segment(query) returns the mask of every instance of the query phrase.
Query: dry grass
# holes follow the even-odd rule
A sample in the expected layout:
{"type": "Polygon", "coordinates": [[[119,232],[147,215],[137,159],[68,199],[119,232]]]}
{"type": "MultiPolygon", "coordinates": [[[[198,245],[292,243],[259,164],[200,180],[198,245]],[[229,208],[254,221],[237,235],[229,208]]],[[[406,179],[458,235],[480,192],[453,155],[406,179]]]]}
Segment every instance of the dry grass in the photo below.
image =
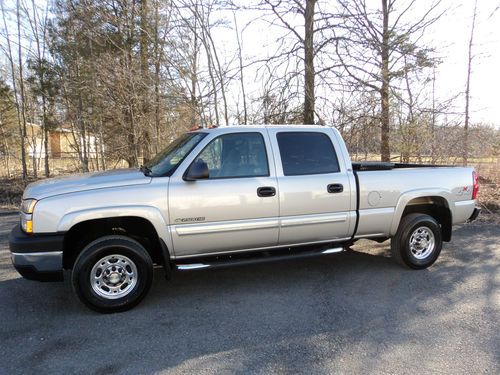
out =
{"type": "Polygon", "coordinates": [[[5,209],[17,209],[19,208],[22,195],[25,186],[22,179],[5,179],[0,180],[0,208],[5,209]]]}
{"type": "Polygon", "coordinates": [[[479,221],[487,221],[500,223],[500,158],[491,158],[490,160],[482,159],[472,160],[471,163],[475,168],[478,173],[480,186],[478,196],[478,202],[482,209],[482,212],[479,218],[479,221]]]}
{"type": "Polygon", "coordinates": [[[500,174],[497,166],[496,168],[483,168],[483,170],[478,169],[479,175],[479,181],[480,187],[478,197],[479,204],[482,208],[482,212],[479,218],[480,221],[486,221],[498,223],[500,224],[500,174]]]}

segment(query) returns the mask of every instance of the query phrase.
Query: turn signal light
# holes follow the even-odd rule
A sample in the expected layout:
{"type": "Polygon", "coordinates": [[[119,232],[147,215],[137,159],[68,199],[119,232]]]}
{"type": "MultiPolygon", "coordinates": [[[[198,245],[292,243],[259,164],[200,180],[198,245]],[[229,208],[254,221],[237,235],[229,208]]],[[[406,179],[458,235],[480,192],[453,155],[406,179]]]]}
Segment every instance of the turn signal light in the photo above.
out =
{"type": "Polygon", "coordinates": [[[26,232],[29,233],[33,233],[33,222],[30,220],[26,222],[26,232]]]}
{"type": "Polygon", "coordinates": [[[31,215],[25,215],[23,214],[22,213],[20,223],[21,221],[21,229],[26,233],[33,233],[33,223],[31,215]]]}

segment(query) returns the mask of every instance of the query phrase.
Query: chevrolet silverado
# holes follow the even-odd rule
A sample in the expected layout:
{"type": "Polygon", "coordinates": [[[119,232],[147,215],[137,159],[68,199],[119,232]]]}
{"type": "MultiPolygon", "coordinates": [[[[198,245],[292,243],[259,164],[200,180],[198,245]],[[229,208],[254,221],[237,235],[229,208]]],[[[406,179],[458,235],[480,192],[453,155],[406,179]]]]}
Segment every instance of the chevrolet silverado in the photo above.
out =
{"type": "Polygon", "coordinates": [[[224,127],[191,131],[170,143],[168,147],[140,169],[115,170],[47,179],[28,185],[23,194],[19,225],[12,230],[10,244],[12,262],[20,274],[28,279],[44,281],[63,280],[63,270],[70,270],[73,289],[84,304],[98,312],[116,312],[132,308],[145,297],[151,285],[154,266],[162,266],[168,279],[174,269],[182,271],[239,265],[283,259],[321,256],[342,251],[358,239],[391,240],[392,257],[401,264],[412,269],[423,269],[433,264],[439,256],[443,241],[450,241],[453,225],[476,219],[479,211],[475,204],[478,187],[477,176],[473,168],[384,163],[353,163],[338,130],[322,126],[269,126],[224,127]]]}

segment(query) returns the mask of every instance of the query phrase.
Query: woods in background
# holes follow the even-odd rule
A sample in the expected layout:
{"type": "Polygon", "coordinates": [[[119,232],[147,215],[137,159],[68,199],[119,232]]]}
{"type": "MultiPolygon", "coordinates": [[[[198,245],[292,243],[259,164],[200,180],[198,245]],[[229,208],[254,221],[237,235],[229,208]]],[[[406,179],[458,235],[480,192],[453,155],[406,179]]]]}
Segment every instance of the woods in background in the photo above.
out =
{"type": "MultiPolygon", "coordinates": [[[[417,6],[415,1],[366,0],[256,0],[252,1],[186,0],[12,0],[1,2],[0,61],[0,155],[8,175],[37,176],[40,171],[48,177],[55,159],[61,156],[55,133],[67,136],[80,171],[111,169],[121,161],[132,168],[149,159],[179,134],[195,126],[262,123],[277,124],[318,124],[336,127],[343,135],[352,154],[361,159],[379,155],[381,160],[465,163],[471,158],[498,157],[500,143],[499,129],[492,126],[469,123],[469,76],[463,77],[467,107],[463,112],[456,112],[456,102],[463,93],[452,93],[449,98],[436,100],[436,68],[444,57],[422,41],[429,27],[439,22],[446,9],[440,0],[417,6]]],[[[472,63],[472,28],[468,63],[472,63]]]]}

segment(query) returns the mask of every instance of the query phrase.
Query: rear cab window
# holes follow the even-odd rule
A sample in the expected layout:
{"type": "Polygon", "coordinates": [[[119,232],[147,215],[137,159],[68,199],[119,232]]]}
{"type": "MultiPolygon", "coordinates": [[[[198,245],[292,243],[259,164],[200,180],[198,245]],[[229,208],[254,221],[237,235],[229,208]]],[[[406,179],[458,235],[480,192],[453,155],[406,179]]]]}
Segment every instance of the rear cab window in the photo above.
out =
{"type": "Polygon", "coordinates": [[[284,175],[289,176],[336,173],[340,171],[338,160],[333,144],[329,136],[321,132],[280,132],[276,134],[284,175]]]}

